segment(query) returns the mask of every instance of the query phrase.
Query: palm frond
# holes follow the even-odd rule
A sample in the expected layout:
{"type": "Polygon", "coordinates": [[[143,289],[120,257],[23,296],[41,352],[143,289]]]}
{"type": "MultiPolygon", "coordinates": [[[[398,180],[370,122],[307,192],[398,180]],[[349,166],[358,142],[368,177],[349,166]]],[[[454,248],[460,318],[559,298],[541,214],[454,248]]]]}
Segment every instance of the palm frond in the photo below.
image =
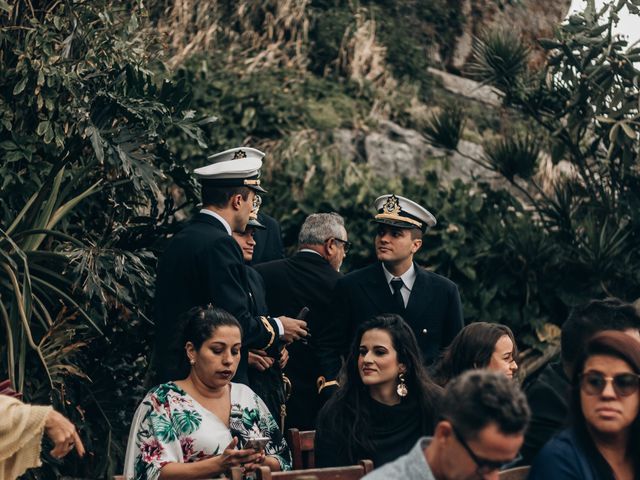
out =
{"type": "Polygon", "coordinates": [[[430,142],[434,145],[452,150],[456,149],[462,135],[466,119],[464,110],[460,105],[455,105],[450,108],[444,108],[438,114],[433,114],[426,124],[423,128],[423,132],[430,142]]]}
{"type": "Polygon", "coordinates": [[[472,59],[469,66],[469,74],[484,83],[492,85],[506,92],[515,86],[520,75],[525,71],[530,50],[524,43],[521,37],[513,31],[505,29],[487,30],[475,40],[472,55],[472,59]]]}
{"type": "Polygon", "coordinates": [[[541,146],[539,142],[536,138],[529,135],[517,135],[503,138],[496,141],[488,142],[484,144],[485,157],[491,166],[509,180],[513,180],[516,175],[524,179],[529,179],[533,174],[537,166],[541,151],[541,146]]]}

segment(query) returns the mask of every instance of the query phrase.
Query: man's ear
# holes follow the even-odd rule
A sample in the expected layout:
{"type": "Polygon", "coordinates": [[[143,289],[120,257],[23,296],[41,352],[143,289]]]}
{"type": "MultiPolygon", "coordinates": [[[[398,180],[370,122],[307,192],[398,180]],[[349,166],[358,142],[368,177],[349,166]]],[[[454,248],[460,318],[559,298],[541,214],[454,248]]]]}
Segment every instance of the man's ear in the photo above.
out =
{"type": "Polygon", "coordinates": [[[453,434],[453,429],[451,423],[447,420],[440,420],[436,426],[434,432],[434,438],[435,438],[441,441],[447,441],[453,434]]]}
{"type": "Polygon", "coordinates": [[[334,239],[330,238],[326,240],[325,240],[323,244],[323,250],[325,254],[324,257],[327,259],[331,257],[334,254],[337,247],[336,242],[334,239]]]}
{"type": "Polygon", "coordinates": [[[415,253],[421,248],[423,241],[422,243],[422,239],[414,239],[413,242],[412,249],[412,253],[416,254],[415,253]]]}
{"type": "Polygon", "coordinates": [[[231,207],[236,210],[240,209],[241,203],[242,205],[243,198],[241,194],[236,194],[231,197],[230,202],[231,207]]]}

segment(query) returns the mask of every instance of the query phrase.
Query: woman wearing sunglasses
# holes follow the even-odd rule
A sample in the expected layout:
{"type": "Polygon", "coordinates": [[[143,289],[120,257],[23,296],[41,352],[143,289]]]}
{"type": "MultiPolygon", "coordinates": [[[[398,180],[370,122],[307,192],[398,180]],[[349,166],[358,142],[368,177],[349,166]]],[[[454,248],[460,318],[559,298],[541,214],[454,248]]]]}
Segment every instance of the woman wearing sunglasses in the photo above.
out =
{"type": "Polygon", "coordinates": [[[572,401],[573,423],[572,427],[562,432],[547,443],[536,458],[529,477],[530,480],[569,479],[602,480],[639,480],[640,474],[640,341],[622,332],[606,331],[595,336],[590,340],[582,357],[576,365],[573,381],[572,401]]]}

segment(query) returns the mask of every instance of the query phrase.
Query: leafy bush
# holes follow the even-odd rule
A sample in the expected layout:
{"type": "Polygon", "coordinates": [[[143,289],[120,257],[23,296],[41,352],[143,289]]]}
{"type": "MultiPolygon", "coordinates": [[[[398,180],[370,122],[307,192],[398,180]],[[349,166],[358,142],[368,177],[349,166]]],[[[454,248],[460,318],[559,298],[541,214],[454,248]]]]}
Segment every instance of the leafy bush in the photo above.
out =
{"type": "Polygon", "coordinates": [[[552,290],[530,290],[530,283],[526,284],[528,297],[535,297],[540,308],[538,315],[552,314],[561,321],[562,306],[571,306],[589,299],[614,295],[632,301],[640,296],[640,251],[637,247],[640,237],[639,195],[640,171],[637,166],[640,155],[638,112],[639,93],[636,84],[640,73],[633,63],[638,58],[639,48],[627,48],[627,41],[610,33],[618,11],[631,3],[622,1],[596,12],[594,2],[589,2],[585,11],[570,18],[558,28],[555,38],[541,40],[540,44],[548,51],[549,60],[541,71],[527,70],[527,48],[511,34],[495,31],[477,43],[473,70],[481,79],[504,91],[504,106],[512,108],[544,133],[553,163],[564,162],[564,169],[533,175],[540,166],[542,144],[531,135],[515,135],[484,145],[489,163],[484,165],[497,171],[521,194],[533,212],[528,230],[521,230],[512,244],[519,257],[525,258],[534,250],[542,253],[539,269],[550,269],[544,281],[554,285],[552,290]],[[540,183],[540,177],[550,175],[544,188],[540,183]]]}
{"type": "MultiPolygon", "coordinates": [[[[122,435],[141,388],[140,375],[125,366],[142,364],[146,336],[129,338],[128,342],[113,343],[124,330],[127,335],[150,324],[146,314],[153,290],[155,255],[148,249],[167,228],[163,221],[172,213],[169,207],[161,215],[163,183],[168,172],[179,171],[162,139],[173,131],[205,146],[200,131],[187,107],[188,95],[180,85],[161,81],[149,72],[150,52],[138,31],[145,12],[136,5],[117,5],[108,1],[78,2],[43,2],[17,1],[0,12],[0,149],[5,160],[0,167],[3,194],[0,203],[0,317],[3,321],[0,352],[4,359],[0,375],[8,376],[28,401],[52,403],[78,423],[91,452],[106,452],[77,465],[66,461],[64,473],[83,474],[94,478],[112,474],[123,449],[113,450],[113,435],[122,435]],[[97,359],[90,355],[103,352],[97,359]]],[[[62,474],[59,462],[49,458],[42,475],[62,474]]]]}
{"type": "Polygon", "coordinates": [[[449,149],[455,150],[461,138],[465,123],[465,117],[463,109],[458,105],[454,105],[448,108],[446,107],[436,114],[433,114],[429,120],[423,128],[423,132],[432,144],[449,149]]]}

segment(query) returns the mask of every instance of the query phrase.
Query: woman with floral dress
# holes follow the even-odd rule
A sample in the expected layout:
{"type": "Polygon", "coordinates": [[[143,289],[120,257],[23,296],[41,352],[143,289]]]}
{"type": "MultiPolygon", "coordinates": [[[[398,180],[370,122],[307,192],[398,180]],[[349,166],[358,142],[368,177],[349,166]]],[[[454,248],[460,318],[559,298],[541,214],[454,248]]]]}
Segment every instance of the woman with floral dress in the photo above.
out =
{"type": "Polygon", "coordinates": [[[290,470],[290,453],[277,424],[260,398],[247,386],[230,382],[240,361],[241,329],[235,318],[222,309],[211,307],[204,309],[198,307],[189,311],[185,334],[185,348],[191,372],[184,380],[169,382],[153,388],[145,397],[135,413],[127,446],[124,475],[126,479],[147,480],[196,479],[218,477],[226,473],[232,466],[241,465],[249,472],[265,464],[273,470],[290,470]],[[263,451],[257,452],[251,448],[243,448],[250,438],[266,437],[270,439],[263,451]]]}

